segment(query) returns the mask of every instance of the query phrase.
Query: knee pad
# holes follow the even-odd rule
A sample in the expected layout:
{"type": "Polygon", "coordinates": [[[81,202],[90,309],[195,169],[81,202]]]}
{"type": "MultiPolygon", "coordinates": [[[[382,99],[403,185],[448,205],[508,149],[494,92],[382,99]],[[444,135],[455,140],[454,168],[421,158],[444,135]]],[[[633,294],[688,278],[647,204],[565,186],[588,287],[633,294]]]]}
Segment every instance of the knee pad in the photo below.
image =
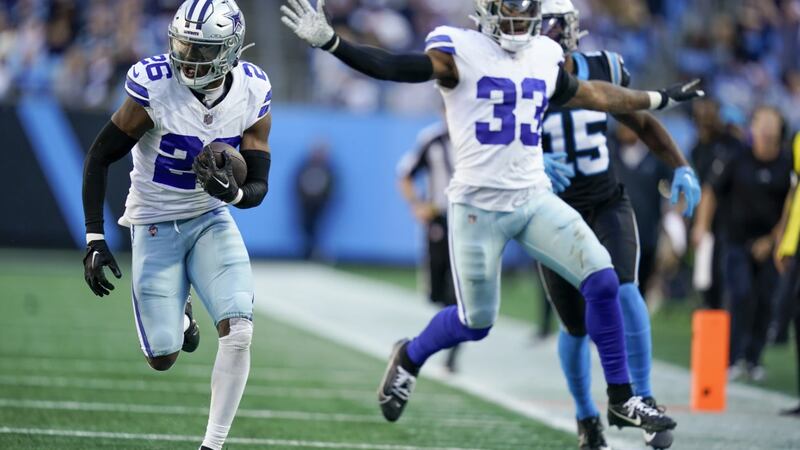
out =
{"type": "Polygon", "coordinates": [[[612,269],[604,269],[592,274],[584,280],[581,286],[581,291],[587,302],[607,300],[617,298],[619,294],[619,281],[616,272],[612,269]]]}
{"type": "Polygon", "coordinates": [[[467,323],[466,327],[471,330],[490,329],[494,324],[497,318],[494,310],[484,309],[471,311],[467,319],[467,323]]]}
{"type": "Polygon", "coordinates": [[[227,347],[241,351],[249,350],[253,334],[253,322],[245,318],[230,318],[230,331],[228,335],[220,338],[218,343],[222,347],[227,347]]]}

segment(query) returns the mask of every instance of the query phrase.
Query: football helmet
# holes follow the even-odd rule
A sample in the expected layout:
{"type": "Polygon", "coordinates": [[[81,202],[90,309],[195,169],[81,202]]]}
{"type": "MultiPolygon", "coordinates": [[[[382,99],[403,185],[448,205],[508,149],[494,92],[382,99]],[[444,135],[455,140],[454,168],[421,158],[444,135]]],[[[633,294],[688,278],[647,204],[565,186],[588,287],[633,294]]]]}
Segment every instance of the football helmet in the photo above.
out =
{"type": "Polygon", "coordinates": [[[237,64],[241,54],[244,50],[245,24],[244,15],[234,0],[186,0],[179,8],[169,27],[170,61],[178,82],[200,92],[211,84],[224,78],[237,64]]]}
{"type": "Polygon", "coordinates": [[[570,52],[577,50],[580,39],[588,33],[580,30],[579,23],[579,12],[574,6],[571,0],[543,0],[542,9],[542,28],[541,33],[559,43],[565,51],[570,52]]]}
{"type": "Polygon", "coordinates": [[[533,37],[539,34],[542,22],[541,13],[541,0],[475,0],[475,19],[479,26],[482,33],[497,41],[504,50],[511,52],[517,52],[527,47],[533,37]]]}

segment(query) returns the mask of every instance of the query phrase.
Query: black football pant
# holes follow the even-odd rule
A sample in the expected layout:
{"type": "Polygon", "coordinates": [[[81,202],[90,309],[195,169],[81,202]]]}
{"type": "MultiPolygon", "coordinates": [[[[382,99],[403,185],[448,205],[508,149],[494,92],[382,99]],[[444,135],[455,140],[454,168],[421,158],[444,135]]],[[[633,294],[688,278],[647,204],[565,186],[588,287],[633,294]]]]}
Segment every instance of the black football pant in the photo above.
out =
{"type": "Polygon", "coordinates": [[[750,365],[759,365],[766,344],[772,311],[772,300],[778,281],[778,275],[771,258],[761,264],[754,260],[747,246],[728,243],[725,252],[724,268],[726,295],[729,301],[729,309],[731,316],[730,365],[743,358],[750,365]]]}

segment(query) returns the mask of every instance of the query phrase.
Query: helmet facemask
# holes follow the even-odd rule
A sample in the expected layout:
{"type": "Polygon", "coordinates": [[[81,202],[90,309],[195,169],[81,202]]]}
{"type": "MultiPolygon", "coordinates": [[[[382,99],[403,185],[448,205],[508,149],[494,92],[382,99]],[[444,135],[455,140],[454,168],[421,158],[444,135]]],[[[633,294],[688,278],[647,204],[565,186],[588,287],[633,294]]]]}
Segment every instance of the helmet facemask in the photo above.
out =
{"type": "Polygon", "coordinates": [[[502,48],[510,52],[517,52],[528,46],[534,36],[538,35],[541,28],[541,0],[476,0],[476,11],[479,24],[483,33],[498,41],[502,48]]]}
{"type": "Polygon", "coordinates": [[[170,59],[179,82],[195,90],[202,90],[217,81],[223,79],[232,68],[240,52],[236,50],[230,51],[236,47],[241,47],[241,44],[235,36],[229,38],[222,41],[211,41],[182,36],[178,36],[170,30],[170,59]],[[236,57],[231,60],[231,53],[236,57]]]}
{"type": "Polygon", "coordinates": [[[543,16],[541,34],[548,37],[561,45],[565,52],[572,52],[577,50],[580,39],[588,33],[581,32],[579,25],[579,20],[577,12],[570,12],[562,14],[547,14],[543,16]]]}

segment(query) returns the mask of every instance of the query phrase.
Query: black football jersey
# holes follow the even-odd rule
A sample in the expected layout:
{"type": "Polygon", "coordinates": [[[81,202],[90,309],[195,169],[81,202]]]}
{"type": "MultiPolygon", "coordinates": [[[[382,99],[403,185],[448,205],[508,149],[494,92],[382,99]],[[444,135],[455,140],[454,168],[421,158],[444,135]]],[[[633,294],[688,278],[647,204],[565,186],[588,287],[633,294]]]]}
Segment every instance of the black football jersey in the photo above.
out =
{"type": "MultiPolygon", "coordinates": [[[[573,110],[561,108],[551,108],[546,115],[543,125],[543,148],[545,152],[567,153],[567,162],[574,165],[576,175],[571,181],[571,186],[559,196],[584,215],[622,196],[622,187],[615,173],[610,156],[606,134],[608,122],[608,113],[585,110],[573,110]]],[[[581,80],[600,80],[627,87],[630,82],[630,75],[621,56],[612,52],[603,51],[588,53],[572,53],[575,75],[581,80]]]]}

